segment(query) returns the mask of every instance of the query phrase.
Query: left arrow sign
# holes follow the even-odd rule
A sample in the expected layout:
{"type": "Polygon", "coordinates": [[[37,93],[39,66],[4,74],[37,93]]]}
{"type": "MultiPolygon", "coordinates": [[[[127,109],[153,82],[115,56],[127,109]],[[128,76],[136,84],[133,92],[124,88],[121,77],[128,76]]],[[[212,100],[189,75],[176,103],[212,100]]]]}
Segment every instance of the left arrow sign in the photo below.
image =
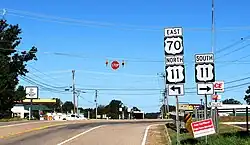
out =
{"type": "Polygon", "coordinates": [[[178,94],[182,93],[181,92],[180,93],[181,89],[180,87],[172,86],[171,88],[173,91],[178,90],[178,94]]]}
{"type": "Polygon", "coordinates": [[[184,94],[184,84],[169,84],[168,87],[168,95],[171,96],[183,96],[184,94]]]}

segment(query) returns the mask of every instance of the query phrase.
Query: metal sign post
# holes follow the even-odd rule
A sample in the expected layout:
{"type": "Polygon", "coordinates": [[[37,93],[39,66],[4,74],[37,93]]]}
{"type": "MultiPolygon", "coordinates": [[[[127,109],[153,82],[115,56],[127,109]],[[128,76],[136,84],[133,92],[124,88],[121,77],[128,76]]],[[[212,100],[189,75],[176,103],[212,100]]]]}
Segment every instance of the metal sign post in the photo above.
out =
{"type": "Polygon", "coordinates": [[[25,86],[26,98],[29,99],[30,99],[30,103],[29,114],[29,120],[33,119],[32,118],[32,111],[33,103],[33,99],[37,99],[38,97],[38,87],[36,86],[27,86],[26,88],[25,86]]]}
{"type": "MultiPolygon", "coordinates": [[[[205,96],[204,111],[204,118],[207,119],[208,117],[207,105],[208,105],[207,95],[213,95],[214,91],[214,86],[213,82],[215,81],[215,77],[214,62],[214,55],[213,53],[209,53],[207,54],[196,54],[195,57],[195,81],[197,84],[197,94],[199,95],[203,95],[205,96]]],[[[207,136],[205,136],[206,143],[207,145],[207,136]]],[[[212,111],[212,106],[211,109],[210,111],[212,111]]]]}
{"type": "MultiPolygon", "coordinates": [[[[204,110],[204,118],[206,121],[207,117],[207,95],[205,93],[205,97],[204,110]]],[[[205,137],[205,143],[207,144],[208,143],[208,139],[206,135],[205,137]]]]}
{"type": "Polygon", "coordinates": [[[180,140],[179,136],[180,132],[180,127],[179,114],[179,105],[178,96],[176,96],[176,123],[177,135],[176,140],[177,138],[177,144],[180,144],[180,140]]]}
{"type": "Polygon", "coordinates": [[[165,69],[166,83],[168,86],[168,96],[175,96],[176,98],[176,119],[177,139],[177,144],[180,144],[180,140],[179,136],[180,132],[179,109],[179,105],[178,96],[184,96],[184,92],[185,74],[184,57],[183,32],[183,28],[181,27],[171,27],[169,28],[165,28],[164,39],[165,59],[165,69]]]}

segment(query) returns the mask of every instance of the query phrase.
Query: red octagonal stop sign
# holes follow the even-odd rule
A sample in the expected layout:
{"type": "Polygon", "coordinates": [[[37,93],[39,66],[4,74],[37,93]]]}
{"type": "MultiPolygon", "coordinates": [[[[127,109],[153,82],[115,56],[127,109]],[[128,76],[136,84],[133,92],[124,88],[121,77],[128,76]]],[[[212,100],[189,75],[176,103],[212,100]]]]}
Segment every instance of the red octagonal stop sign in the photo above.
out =
{"type": "Polygon", "coordinates": [[[112,61],[111,65],[112,69],[116,70],[117,69],[118,69],[120,65],[118,61],[112,61]]]}

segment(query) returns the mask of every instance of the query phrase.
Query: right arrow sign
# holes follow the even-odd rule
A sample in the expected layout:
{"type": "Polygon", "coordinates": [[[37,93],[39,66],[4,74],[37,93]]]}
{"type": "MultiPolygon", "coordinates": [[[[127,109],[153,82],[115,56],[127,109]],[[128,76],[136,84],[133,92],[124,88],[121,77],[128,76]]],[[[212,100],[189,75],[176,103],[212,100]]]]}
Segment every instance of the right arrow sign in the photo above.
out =
{"type": "Polygon", "coordinates": [[[197,94],[200,95],[211,95],[215,92],[214,91],[213,83],[201,83],[197,84],[197,94]]]}

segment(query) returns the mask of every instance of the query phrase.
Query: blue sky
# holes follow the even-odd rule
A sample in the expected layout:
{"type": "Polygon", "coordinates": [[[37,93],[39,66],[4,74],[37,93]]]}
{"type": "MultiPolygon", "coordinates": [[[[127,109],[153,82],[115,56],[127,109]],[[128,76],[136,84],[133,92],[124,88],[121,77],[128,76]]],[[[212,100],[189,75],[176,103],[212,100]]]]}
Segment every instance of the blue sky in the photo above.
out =
{"type": "MultiPolygon", "coordinates": [[[[10,0],[1,2],[1,8],[6,8],[8,11],[5,17],[9,23],[16,24],[20,24],[23,32],[22,36],[23,40],[18,49],[27,50],[33,45],[38,46],[38,61],[29,63],[28,66],[31,73],[28,76],[50,85],[57,86],[67,86],[71,85],[71,70],[76,69],[76,88],[122,88],[122,91],[99,91],[98,102],[101,104],[108,104],[111,99],[119,99],[129,106],[137,106],[146,112],[159,110],[160,90],[148,91],[129,91],[125,89],[138,88],[163,89],[163,80],[156,74],[164,71],[164,52],[163,43],[164,27],[175,26],[180,26],[184,27],[184,42],[186,69],[186,81],[185,88],[195,87],[194,70],[194,54],[211,52],[211,34],[209,30],[201,31],[193,28],[211,28],[211,2],[197,0],[187,1],[177,0],[173,1],[159,0],[146,2],[142,0],[129,0],[125,1],[105,0],[107,1],[98,0],[86,1],[88,0],[64,1],[57,0],[51,1],[46,0],[42,1],[18,1],[10,0]],[[105,65],[106,58],[115,58],[109,60],[126,60],[125,68],[114,71],[105,65]],[[65,53],[72,55],[80,55],[80,57],[71,57],[52,54],[56,52],[65,53]],[[46,76],[34,69],[37,69],[51,77],[46,76]],[[51,17],[61,17],[53,21],[51,17]],[[65,22],[65,19],[74,19],[69,22],[65,22]],[[43,18],[38,16],[43,14],[43,18]]],[[[250,3],[246,0],[242,0],[237,3],[233,0],[215,1],[216,33],[216,50],[223,48],[237,41],[242,37],[249,35],[249,30],[237,29],[230,31],[221,31],[222,28],[229,27],[239,27],[243,28],[250,25],[247,15],[250,11],[247,7],[250,3]]],[[[223,64],[222,61],[233,61],[250,54],[247,47],[233,53],[230,52],[249,43],[248,41],[243,41],[245,42],[214,55],[221,58],[216,59],[216,79],[219,80],[229,81],[243,78],[249,75],[247,69],[250,64],[244,63],[223,64]],[[223,55],[229,53],[231,55],[223,55]]],[[[247,85],[226,92],[221,95],[223,99],[234,97],[243,102],[244,91],[247,87],[247,85]]],[[[72,94],[53,93],[40,89],[40,98],[60,97],[63,101],[72,100],[72,94]]],[[[83,107],[94,107],[90,102],[94,100],[94,91],[85,91],[88,93],[82,95],[86,100],[79,98],[79,105],[83,107]]],[[[186,93],[185,96],[180,97],[180,102],[199,103],[201,96],[186,93]]],[[[170,104],[175,104],[175,98],[169,97],[170,104]]],[[[245,81],[229,84],[228,86],[238,85],[245,81]]],[[[22,85],[31,85],[26,82],[21,81],[22,85]]],[[[186,90],[186,92],[196,92],[196,89],[192,90],[186,90]]],[[[250,60],[247,58],[240,60],[246,62],[250,60]]]]}

